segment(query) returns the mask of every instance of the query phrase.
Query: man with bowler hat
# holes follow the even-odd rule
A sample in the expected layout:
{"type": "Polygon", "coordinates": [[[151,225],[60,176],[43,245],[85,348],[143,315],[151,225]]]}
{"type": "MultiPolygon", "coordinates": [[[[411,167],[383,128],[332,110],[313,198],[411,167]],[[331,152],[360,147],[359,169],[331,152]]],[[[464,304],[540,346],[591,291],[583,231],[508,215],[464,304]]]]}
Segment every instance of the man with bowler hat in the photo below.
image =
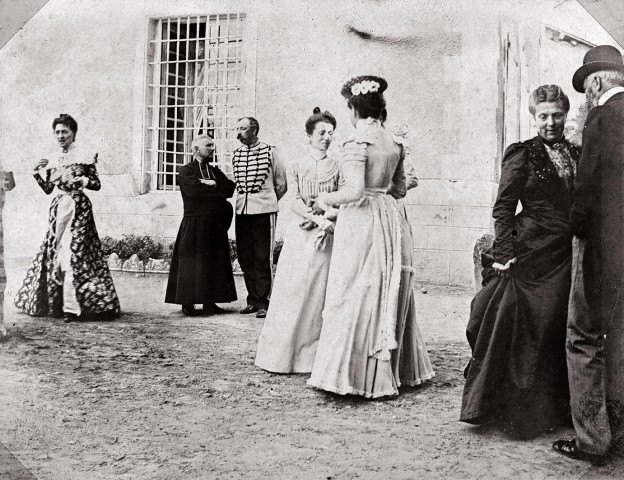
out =
{"type": "Polygon", "coordinates": [[[582,151],[574,184],[573,204],[571,210],[571,228],[574,235],[573,279],[569,310],[566,347],[571,400],[571,412],[576,436],[571,440],[558,440],[553,445],[554,450],[566,456],[596,464],[603,463],[606,455],[617,440],[617,428],[621,428],[622,402],[624,394],[621,363],[624,358],[624,297],[624,64],[622,56],[614,46],[596,46],[587,52],[582,65],[573,76],[573,87],[579,92],[584,92],[590,110],[584,126],[582,151]]]}

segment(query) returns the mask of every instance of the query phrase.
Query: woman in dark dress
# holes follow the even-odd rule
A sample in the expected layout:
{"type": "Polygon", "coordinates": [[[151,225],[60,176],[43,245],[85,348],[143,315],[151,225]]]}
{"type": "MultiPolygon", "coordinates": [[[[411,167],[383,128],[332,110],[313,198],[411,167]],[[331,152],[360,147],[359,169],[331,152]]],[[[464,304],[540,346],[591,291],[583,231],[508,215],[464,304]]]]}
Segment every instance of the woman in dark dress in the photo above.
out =
{"type": "Polygon", "coordinates": [[[165,303],[182,304],[182,312],[186,315],[193,316],[199,313],[195,308],[194,304],[203,304],[203,313],[212,314],[224,312],[216,303],[234,302],[237,298],[229,251],[228,230],[232,220],[233,210],[228,200],[234,194],[235,184],[215,165],[210,165],[214,152],[214,144],[212,138],[204,134],[193,139],[193,160],[180,168],[178,180],[183,201],[184,214],[175,243],[167,286],[165,303]]]}
{"type": "Polygon", "coordinates": [[[538,127],[538,137],[508,146],[503,158],[498,195],[493,211],[495,222],[495,238],[493,249],[483,255],[483,288],[473,299],[466,336],[472,349],[472,357],[465,371],[465,383],[460,420],[473,424],[496,423],[515,438],[530,439],[564,422],[567,418],[569,398],[565,349],[567,308],[570,287],[572,240],[568,221],[575,169],[581,151],[564,138],[565,119],[569,109],[569,99],[556,84],[538,87],[531,95],[529,109],[538,127]],[[523,210],[516,214],[519,201],[523,210]]]}

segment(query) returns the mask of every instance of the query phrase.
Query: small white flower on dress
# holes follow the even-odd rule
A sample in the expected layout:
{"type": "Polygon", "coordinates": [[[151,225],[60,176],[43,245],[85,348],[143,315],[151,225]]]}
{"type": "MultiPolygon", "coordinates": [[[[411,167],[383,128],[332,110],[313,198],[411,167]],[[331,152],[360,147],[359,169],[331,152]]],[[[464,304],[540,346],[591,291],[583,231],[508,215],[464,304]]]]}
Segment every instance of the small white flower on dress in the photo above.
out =
{"type": "Polygon", "coordinates": [[[356,96],[361,94],[363,95],[369,93],[374,93],[378,92],[380,86],[378,82],[373,81],[363,80],[363,81],[355,84],[351,87],[351,91],[352,95],[356,96]]]}

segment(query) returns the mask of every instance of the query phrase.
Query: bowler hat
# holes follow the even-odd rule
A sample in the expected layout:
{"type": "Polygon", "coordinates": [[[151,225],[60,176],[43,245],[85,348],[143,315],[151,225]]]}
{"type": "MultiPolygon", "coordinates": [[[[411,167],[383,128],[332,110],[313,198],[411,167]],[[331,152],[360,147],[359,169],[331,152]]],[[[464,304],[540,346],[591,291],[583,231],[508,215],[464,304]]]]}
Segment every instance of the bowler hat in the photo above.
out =
{"type": "Polygon", "coordinates": [[[593,73],[603,70],[607,70],[624,72],[624,63],[622,55],[617,48],[609,45],[601,45],[590,49],[586,54],[583,60],[583,66],[578,69],[574,74],[572,83],[575,90],[582,93],[585,92],[584,83],[585,79],[593,73]]]}

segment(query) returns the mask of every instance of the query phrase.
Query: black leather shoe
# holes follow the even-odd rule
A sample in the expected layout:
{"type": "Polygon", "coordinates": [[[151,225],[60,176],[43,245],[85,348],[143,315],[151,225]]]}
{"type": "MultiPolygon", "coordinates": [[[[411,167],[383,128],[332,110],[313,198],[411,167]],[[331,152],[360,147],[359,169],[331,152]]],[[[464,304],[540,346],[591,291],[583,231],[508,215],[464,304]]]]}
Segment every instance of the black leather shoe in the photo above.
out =
{"type": "Polygon", "coordinates": [[[64,323],[69,323],[81,321],[82,317],[72,313],[65,313],[64,316],[65,316],[64,323]]]}
{"type": "Polygon", "coordinates": [[[570,440],[558,440],[553,443],[553,450],[567,457],[578,460],[586,461],[594,465],[604,465],[606,462],[606,456],[590,454],[582,451],[578,448],[574,439],[570,440]]]}
{"type": "Polygon", "coordinates": [[[194,305],[183,305],[182,308],[183,315],[184,314],[188,316],[195,316],[199,313],[198,312],[195,308],[194,305]]]}
{"type": "Polygon", "coordinates": [[[257,311],[256,316],[258,318],[266,318],[267,314],[267,310],[263,308],[262,308],[257,311]]]}
{"type": "Polygon", "coordinates": [[[252,305],[248,305],[239,311],[242,314],[249,314],[253,313],[258,312],[258,307],[252,305]]]}
{"type": "Polygon", "coordinates": [[[220,307],[213,303],[214,304],[204,304],[203,307],[203,312],[206,314],[221,314],[226,313],[226,310],[220,307]]]}

